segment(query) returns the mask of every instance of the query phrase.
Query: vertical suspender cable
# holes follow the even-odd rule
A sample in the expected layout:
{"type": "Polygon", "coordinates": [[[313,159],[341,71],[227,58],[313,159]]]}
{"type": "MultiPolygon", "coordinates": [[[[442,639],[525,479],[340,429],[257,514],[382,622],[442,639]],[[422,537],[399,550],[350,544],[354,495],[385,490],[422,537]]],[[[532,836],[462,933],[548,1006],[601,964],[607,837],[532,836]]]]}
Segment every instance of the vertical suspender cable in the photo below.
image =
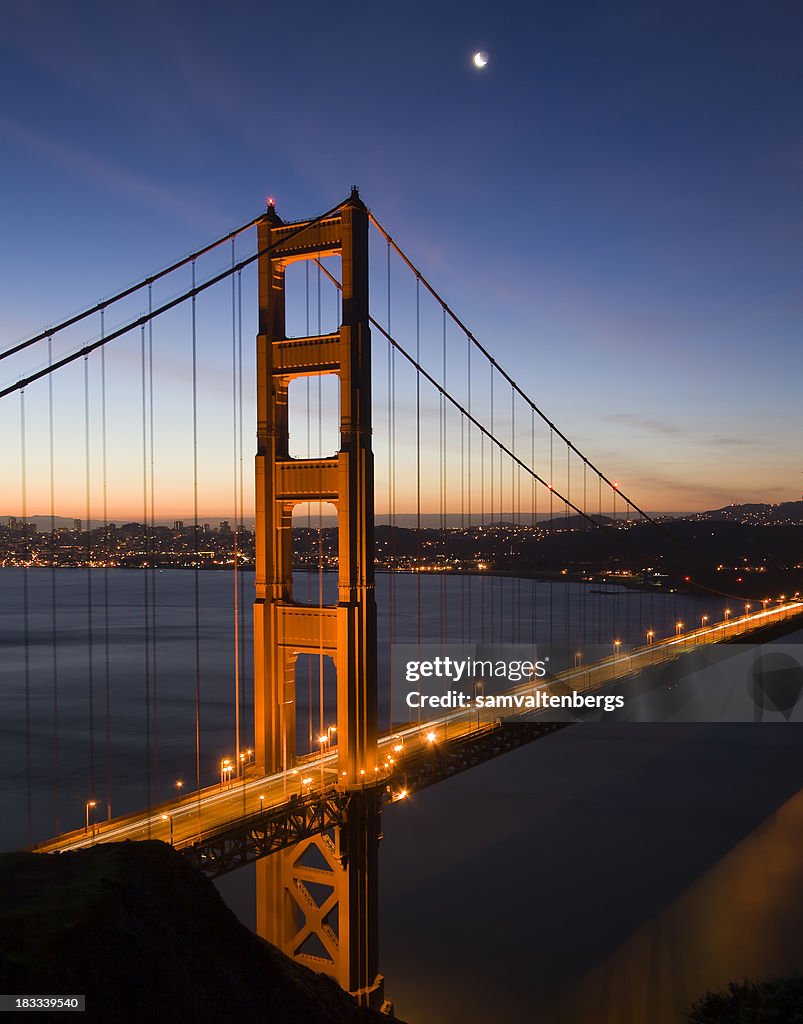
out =
{"type": "MultiPolygon", "coordinates": [[[[460,417],[460,536],[462,545],[466,543],[465,491],[465,483],[467,472],[465,457],[465,438],[466,422],[461,412],[460,417]]],[[[466,571],[463,563],[460,573],[460,614],[461,626],[460,635],[462,643],[466,643],[469,633],[466,621],[466,602],[465,583],[466,571]]],[[[461,562],[465,561],[464,557],[461,562]]]]}
{"type": "MultiPolygon", "coordinates": [[[[442,645],[446,642],[446,562],[445,508],[447,475],[446,471],[447,461],[446,408],[444,396],[439,393],[440,458],[441,463],[439,476],[440,492],[440,533],[439,554],[441,559],[440,588],[440,639],[442,645]]],[[[443,388],[447,386],[446,315],[442,310],[442,366],[443,388]]]]}
{"type": "MultiPolygon", "coordinates": [[[[395,436],[396,414],[395,399],[396,393],[395,370],[395,349],[388,339],[388,487],[390,542],[389,558],[391,570],[388,577],[389,589],[389,639],[391,647],[397,640],[397,581],[396,577],[397,565],[396,498],[396,440],[395,436]]],[[[391,335],[392,294],[391,285],[391,247],[388,241],[387,248],[387,314],[388,336],[391,335]]],[[[389,673],[389,689],[388,693],[389,713],[389,728],[393,729],[392,710],[392,692],[389,673]]]]}
{"type": "MultiPolygon", "coordinates": [[[[511,501],[513,524],[513,530],[511,542],[511,557],[519,538],[520,516],[520,472],[511,460],[511,501]]],[[[512,642],[517,644],[519,637],[519,626],[520,570],[517,570],[513,579],[512,604],[512,642]]],[[[515,451],[516,431],[515,408],[515,390],[511,387],[511,451],[515,451]]]]}
{"type": "MultiPolygon", "coordinates": [[[[598,611],[597,618],[597,643],[602,644],[604,639],[603,616],[603,602],[600,600],[596,601],[598,611]]],[[[598,473],[598,514],[601,523],[602,521],[602,476],[598,473]]]]}
{"type": "MultiPolygon", "coordinates": [[[[111,553],[109,530],[108,505],[107,423],[106,374],[105,345],[101,350],[101,420],[102,490],[102,507],[104,542],[103,551],[104,562],[103,573],[104,611],[104,723],[106,812],[108,820],[112,817],[111,804],[112,774],[111,751],[110,646],[110,617],[109,564],[111,553]]],[[[105,310],[101,310],[100,320],[102,337],[105,332],[105,310]]]]}
{"type": "MultiPolygon", "coordinates": [[[[243,426],[243,333],[242,310],[242,271],[238,269],[237,278],[238,335],[237,339],[238,377],[239,452],[238,462],[239,482],[239,522],[240,538],[244,536],[245,527],[244,520],[244,449],[243,426]]],[[[245,659],[246,650],[244,617],[241,622],[239,639],[240,657],[240,694],[241,728],[243,724],[242,720],[246,706],[245,691],[246,682],[245,659]]],[[[245,573],[239,572],[240,593],[239,597],[240,609],[245,610],[245,573]]],[[[246,735],[251,735],[250,727],[246,735]]]]}
{"type": "MultiPolygon", "coordinates": [[[[420,658],[420,649],[422,638],[421,579],[421,425],[420,402],[420,371],[416,368],[416,574],[417,612],[417,641],[420,658]]],[[[416,276],[416,360],[420,365],[420,280],[416,276]]],[[[421,716],[419,708],[419,721],[421,716]]]]}
{"type": "Polygon", "coordinates": [[[29,582],[28,573],[30,560],[30,526],[27,520],[27,471],[25,390],[21,389],[20,394],[21,488],[21,513],[23,536],[23,549],[22,553],[24,665],[25,747],[26,811],[26,834],[28,846],[32,843],[33,828],[32,817],[32,760],[31,727],[30,648],[29,594],[29,582]]]}
{"type": "MultiPolygon", "coordinates": [[[[319,736],[324,735],[325,719],[325,682],[323,640],[323,616],[319,615],[319,651],[318,655],[319,669],[319,736]]],[[[319,498],[318,505],[318,605],[322,608],[324,603],[323,582],[323,567],[324,563],[323,542],[323,503],[319,498]]],[[[318,442],[317,449],[319,459],[323,450],[322,439],[322,377],[319,373],[317,377],[318,435],[318,442]]],[[[321,302],[322,270],[320,262],[316,260],[317,266],[317,330],[318,336],[322,335],[322,309],[321,302]]],[[[323,747],[319,745],[321,753],[321,763],[323,763],[323,747]]]]}
{"type": "MultiPolygon", "coordinates": [[[[241,735],[240,704],[240,676],[241,670],[239,636],[240,627],[239,584],[239,538],[240,532],[238,510],[238,422],[237,375],[236,281],[233,273],[231,279],[231,309],[232,343],[231,363],[232,369],[232,437],[233,459],[233,507],[234,523],[233,546],[233,612],[234,642],[234,692],[235,714],[235,766],[241,766],[240,752],[241,735]]],[[[231,264],[235,266],[235,240],[231,239],[231,264]]]]}
{"type": "MultiPolygon", "coordinates": [[[[466,422],[467,441],[467,519],[470,537],[473,545],[474,530],[472,518],[472,450],[471,437],[472,425],[470,421],[466,422]]],[[[468,593],[467,617],[469,638],[473,633],[473,620],[472,597],[473,591],[474,565],[468,573],[467,585],[468,593]]],[[[471,415],[472,396],[471,367],[471,342],[467,337],[467,413],[471,415]]]]}
{"type": "MultiPolygon", "coordinates": [[[[531,476],[531,503],[532,515],[531,522],[532,536],[531,545],[533,554],[532,558],[531,581],[531,640],[534,644],[538,642],[537,625],[537,551],[539,542],[537,510],[537,490],[535,476],[531,476]]],[[[531,407],[531,467],[535,472],[535,411],[531,407]]]]}
{"type": "MultiPolygon", "coordinates": [[[[55,541],[55,466],[54,431],[53,373],[48,375],[48,393],[49,469],[50,525],[50,607],[51,629],[51,660],[53,713],[52,752],[55,826],[57,834],[61,831],[60,758],[59,699],[57,579],[55,541]]],[[[48,365],[52,365],[52,337],[48,337],[48,365]]]]}
{"type": "MultiPolygon", "coordinates": [[[[480,438],[480,524],[479,535],[481,539],[481,554],[484,561],[485,558],[485,547],[487,543],[485,529],[485,435],[481,433],[480,438]]],[[[483,571],[480,577],[480,614],[481,636],[484,644],[486,637],[485,629],[486,625],[485,590],[486,575],[483,571]]]]}
{"type": "MultiPolygon", "coordinates": [[[[314,750],[313,737],[313,666],[311,658],[307,658],[308,706],[308,751],[314,750]]],[[[306,458],[312,459],[311,422],[312,411],[311,402],[311,380],[308,375],[305,379],[306,393],[306,458]]],[[[310,336],[311,329],[310,316],[310,302],[309,261],[304,260],[305,269],[306,329],[306,335],[310,336]]],[[[312,509],[311,502],[307,502],[307,543],[311,544],[312,532],[312,509]]],[[[306,574],[308,604],[313,605],[312,580],[312,573],[309,569],[306,574]]]]}
{"type": "MultiPolygon", "coordinates": [[[[612,640],[621,640],[619,633],[619,589],[621,585],[617,584],[614,589],[614,636],[611,637],[612,640]]],[[[617,514],[617,495],[616,488],[612,488],[612,510],[611,518],[614,522],[614,529],[619,529],[617,514]]]]}
{"type": "MultiPolygon", "coordinates": [[[[395,589],[395,566],[392,559],[393,539],[395,531],[392,520],[393,464],[392,425],[392,403],[393,347],[388,339],[386,343],[387,351],[387,474],[388,542],[385,546],[385,558],[388,564],[388,638],[391,649],[395,641],[394,619],[395,613],[394,603],[395,589]]],[[[387,335],[391,335],[391,246],[386,242],[386,291],[387,313],[386,317],[387,335]]],[[[393,729],[392,672],[388,672],[387,680],[388,690],[388,730],[393,729]]]]}
{"type": "MultiPolygon", "coordinates": [[[[489,442],[489,535],[492,539],[494,535],[493,527],[494,513],[494,460],[495,454],[494,445],[489,442]]],[[[495,585],[498,579],[494,572],[490,580],[490,638],[492,645],[496,640],[495,622],[495,585]]],[[[494,410],[494,367],[490,364],[490,436],[495,439],[494,410]]]]}
{"type": "MultiPolygon", "coordinates": [[[[570,541],[570,535],[568,527],[570,510],[571,492],[571,449],[567,446],[566,450],[567,464],[567,477],[565,511],[567,526],[564,534],[565,568],[569,569],[570,541]]],[[[565,631],[565,645],[568,649],[570,642],[570,595],[571,585],[568,571],[564,583],[564,594],[565,598],[564,607],[565,631]]]]}
{"type": "MultiPolygon", "coordinates": [[[[554,531],[554,450],[554,431],[550,426],[549,437],[549,549],[554,561],[555,554],[554,531]]],[[[554,607],[554,596],[555,578],[553,570],[549,586],[549,642],[551,647],[554,641],[553,633],[554,617],[553,611],[554,607]]]]}
{"type": "MultiPolygon", "coordinates": [[[[153,362],[153,318],[148,320],[148,398],[149,420],[149,493],[151,553],[149,561],[151,607],[150,611],[151,619],[150,636],[151,658],[153,755],[153,786],[157,802],[160,798],[159,789],[158,703],[157,636],[157,566],[157,537],[155,519],[155,464],[153,362]]],[[[149,315],[153,312],[152,284],[148,284],[148,301],[149,315]]]]}
{"type": "Polygon", "coordinates": [[[87,675],[89,720],[89,748],[90,764],[89,781],[90,797],[94,800],[96,783],[95,766],[94,702],[93,611],[91,528],[90,452],[89,403],[89,371],[88,356],[84,356],[84,411],[85,445],[86,556],[88,655],[88,671],[87,675]]]}
{"type": "MultiPolygon", "coordinates": [[[[581,643],[580,650],[584,650],[583,649],[588,640],[586,619],[587,609],[586,588],[582,585],[578,587],[578,594],[580,601],[580,608],[581,620],[580,635],[581,643]]],[[[587,462],[584,458],[583,465],[583,502],[582,506],[584,514],[588,516],[587,499],[587,462]]],[[[590,525],[587,520],[584,520],[584,528],[587,533],[590,525]]]]}
{"type": "MultiPolygon", "coordinates": [[[[199,528],[198,475],[198,412],[197,389],[197,320],[196,297],[194,293],[191,299],[191,366],[192,407],[193,521],[194,555],[194,626],[195,684],[194,690],[195,706],[195,764],[198,824],[199,834],[201,830],[201,692],[200,607],[199,528]]],[[[194,292],[196,279],[196,263],[194,259],[191,264],[192,272],[192,287],[194,292]]]]}
{"type": "Polygon", "coordinates": [[[144,547],[145,551],[143,569],[144,619],[143,626],[144,652],[145,714],[146,782],[147,805],[149,813],[148,836],[150,839],[150,809],[153,803],[152,784],[151,729],[151,659],[150,636],[151,623],[150,614],[150,577],[148,567],[150,549],[148,497],[147,392],[147,357],[145,324],[141,329],[140,351],[141,371],[142,454],[142,484],[144,547]]]}

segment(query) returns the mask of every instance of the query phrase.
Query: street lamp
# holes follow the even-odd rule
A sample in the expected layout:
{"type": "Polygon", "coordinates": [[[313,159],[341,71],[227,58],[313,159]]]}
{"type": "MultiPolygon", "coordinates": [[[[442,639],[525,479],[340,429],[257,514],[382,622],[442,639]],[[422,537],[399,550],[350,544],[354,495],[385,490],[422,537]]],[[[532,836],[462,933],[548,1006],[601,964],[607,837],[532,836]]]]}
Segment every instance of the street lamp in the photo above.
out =
{"type": "Polygon", "coordinates": [[[426,733],[426,739],[427,743],[431,745],[435,742],[437,738],[437,734],[432,730],[431,730],[426,733]]]}
{"type": "Polygon", "coordinates": [[[706,615],[702,615],[701,618],[701,628],[704,628],[710,616],[706,615]]]}
{"type": "Polygon", "coordinates": [[[613,644],[614,648],[614,656],[618,655],[620,647],[621,647],[621,640],[614,640],[613,644]]]}
{"type": "Polygon", "coordinates": [[[678,636],[682,633],[683,627],[683,623],[679,621],[676,624],[676,636],[678,636]]]}
{"type": "Polygon", "coordinates": [[[745,615],[748,615],[750,611],[751,605],[750,603],[746,603],[745,606],[745,615]]]}
{"type": "Polygon", "coordinates": [[[179,800],[181,796],[181,791],[184,785],[183,780],[176,780],[175,784],[177,791],[179,800]]]}
{"type": "Polygon", "coordinates": [[[320,735],[318,739],[320,747],[320,764],[321,790],[324,786],[324,747],[327,742],[327,735],[320,735]]]}
{"type": "Polygon", "coordinates": [[[223,787],[226,782],[230,781],[234,768],[231,758],[225,758],[220,761],[221,779],[221,787],[223,787]]]}
{"type": "Polygon", "coordinates": [[[89,831],[90,819],[90,810],[96,807],[96,800],[91,800],[86,802],[85,809],[85,831],[89,831]]]}
{"type": "Polygon", "coordinates": [[[733,612],[729,609],[725,609],[724,612],[725,621],[727,621],[733,612]]]}
{"type": "Polygon", "coordinates": [[[646,632],[646,637],[648,645],[652,645],[654,638],[654,630],[650,630],[646,632]]]}
{"type": "Polygon", "coordinates": [[[480,709],[477,700],[478,692],[484,696],[484,680],[475,681],[473,688],[475,704],[477,707],[477,727],[479,730],[480,724],[480,709]]]}
{"type": "Polygon", "coordinates": [[[167,814],[161,814],[161,820],[169,822],[169,829],[170,843],[172,846],[174,841],[173,836],[173,817],[167,814]]]}
{"type": "Polygon", "coordinates": [[[582,663],[583,654],[581,650],[574,653],[574,663],[575,667],[579,667],[582,663]]]}
{"type": "Polygon", "coordinates": [[[259,797],[260,808],[260,812],[262,812],[264,808],[264,804],[265,798],[264,794],[260,794],[259,797]]]}

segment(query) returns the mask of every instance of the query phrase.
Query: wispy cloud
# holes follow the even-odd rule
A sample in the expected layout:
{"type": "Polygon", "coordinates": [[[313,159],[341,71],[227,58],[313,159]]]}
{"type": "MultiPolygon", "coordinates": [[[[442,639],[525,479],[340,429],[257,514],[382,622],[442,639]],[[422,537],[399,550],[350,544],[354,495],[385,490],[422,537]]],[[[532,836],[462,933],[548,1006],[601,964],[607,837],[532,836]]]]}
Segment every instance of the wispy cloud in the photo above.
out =
{"type": "Polygon", "coordinates": [[[123,195],[127,198],[160,211],[195,226],[201,217],[208,222],[210,217],[220,221],[221,227],[229,222],[220,212],[201,208],[201,202],[194,202],[178,192],[139,175],[127,171],[86,151],[56,140],[49,136],[35,131],[0,113],[0,130],[6,138],[63,168],[67,169],[91,184],[103,187],[123,195]]]}
{"type": "Polygon", "coordinates": [[[618,412],[606,416],[607,421],[624,425],[635,430],[644,431],[654,435],[687,439],[695,443],[717,448],[738,448],[754,446],[760,442],[747,437],[730,437],[723,435],[707,434],[699,428],[690,429],[669,421],[645,416],[635,413],[618,412]]]}

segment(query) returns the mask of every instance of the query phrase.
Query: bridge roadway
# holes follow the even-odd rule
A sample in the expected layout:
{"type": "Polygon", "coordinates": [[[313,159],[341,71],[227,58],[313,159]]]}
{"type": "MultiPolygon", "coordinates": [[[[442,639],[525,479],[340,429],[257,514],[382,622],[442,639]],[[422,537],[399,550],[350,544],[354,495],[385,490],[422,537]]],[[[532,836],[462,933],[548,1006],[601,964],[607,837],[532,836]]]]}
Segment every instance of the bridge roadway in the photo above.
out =
{"type": "MultiPolygon", "coordinates": [[[[264,842],[256,857],[337,822],[350,794],[339,784],[336,746],[329,750],[300,757],[293,769],[266,776],[245,772],[240,778],[206,788],[137,813],[116,818],[67,833],[33,846],[35,852],[68,852],[100,843],[127,840],[158,839],[203,857],[210,844],[220,852],[220,840],[235,835],[241,840],[240,860],[223,871],[255,857],[245,850],[254,834],[264,842]]],[[[355,789],[375,791],[382,802],[390,802],[557,728],[525,710],[512,708],[480,712],[476,709],[454,711],[383,734],[379,739],[377,768],[355,789]]],[[[803,602],[796,601],[720,622],[627,651],[619,652],[589,665],[572,668],[539,683],[526,682],[505,692],[515,695],[566,688],[589,693],[615,681],[677,658],[701,646],[745,636],[801,615],[803,602]]]]}

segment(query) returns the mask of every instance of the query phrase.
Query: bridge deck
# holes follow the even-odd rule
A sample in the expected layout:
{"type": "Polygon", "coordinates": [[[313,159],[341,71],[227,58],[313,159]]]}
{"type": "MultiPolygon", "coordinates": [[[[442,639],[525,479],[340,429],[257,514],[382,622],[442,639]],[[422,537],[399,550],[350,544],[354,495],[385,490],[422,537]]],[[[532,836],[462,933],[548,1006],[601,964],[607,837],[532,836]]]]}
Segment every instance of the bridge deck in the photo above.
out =
{"type": "MultiPolygon", "coordinates": [[[[218,874],[298,841],[304,836],[341,822],[352,793],[339,785],[336,747],[322,756],[315,754],[300,758],[292,770],[261,777],[249,773],[224,785],[216,785],[149,809],[61,835],[31,847],[36,852],[72,851],[99,843],[126,840],[160,839],[188,852],[207,873],[218,874]]],[[[472,710],[460,710],[384,734],[379,739],[378,769],[355,792],[373,791],[381,802],[391,802],[560,727],[534,718],[533,713],[508,709],[495,711],[491,722],[472,710]]],[[[750,635],[803,614],[803,602],[796,602],[722,622],[565,671],[539,683],[528,682],[506,691],[515,695],[548,689],[558,683],[580,692],[592,692],[608,684],[678,658],[701,646],[750,635]]]]}

